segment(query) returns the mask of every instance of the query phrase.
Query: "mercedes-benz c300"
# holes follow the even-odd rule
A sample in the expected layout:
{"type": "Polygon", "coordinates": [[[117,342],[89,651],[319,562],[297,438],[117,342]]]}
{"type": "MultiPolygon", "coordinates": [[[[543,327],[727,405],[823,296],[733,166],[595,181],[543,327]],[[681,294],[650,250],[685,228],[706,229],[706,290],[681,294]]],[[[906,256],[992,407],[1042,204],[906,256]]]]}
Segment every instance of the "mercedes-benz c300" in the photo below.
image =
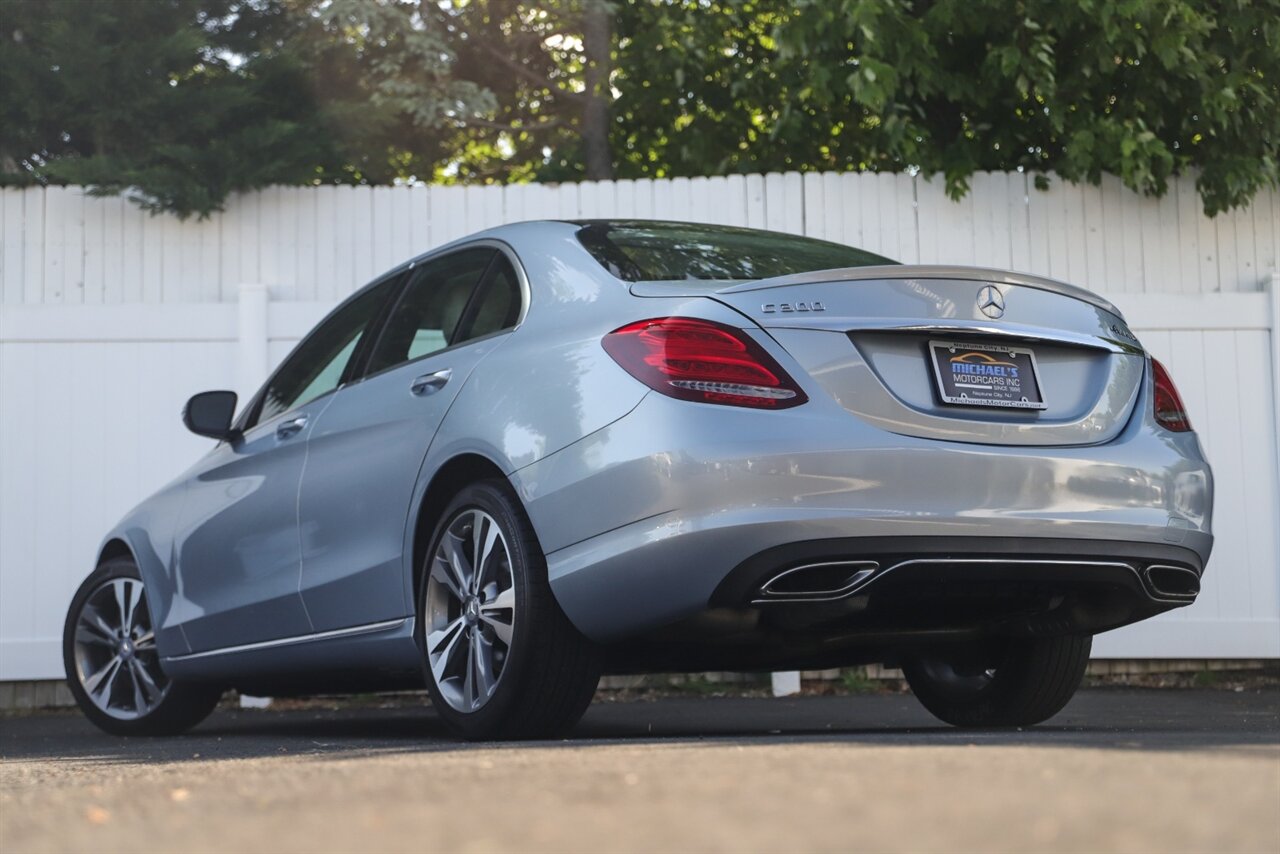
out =
{"type": "Polygon", "coordinates": [[[1032,725],[1059,712],[1082,681],[1093,635],[1193,602],[1211,546],[1212,475],[1173,383],[1107,300],[1074,286],[1025,274],[977,268],[902,265],[850,247],[790,235],[706,225],[623,221],[541,221],[499,227],[422,254],[355,292],[315,328],[243,407],[229,391],[198,393],[185,408],[186,427],[216,442],[195,465],[131,512],[105,538],[96,566],[70,604],[64,643],[68,679],[85,714],[113,733],[177,732],[202,720],[225,688],[270,695],[426,686],[441,718],[466,738],[537,737],[565,732],[584,713],[602,673],[823,668],[882,661],[901,668],[918,699],[940,719],[962,726],[1032,725]]]}

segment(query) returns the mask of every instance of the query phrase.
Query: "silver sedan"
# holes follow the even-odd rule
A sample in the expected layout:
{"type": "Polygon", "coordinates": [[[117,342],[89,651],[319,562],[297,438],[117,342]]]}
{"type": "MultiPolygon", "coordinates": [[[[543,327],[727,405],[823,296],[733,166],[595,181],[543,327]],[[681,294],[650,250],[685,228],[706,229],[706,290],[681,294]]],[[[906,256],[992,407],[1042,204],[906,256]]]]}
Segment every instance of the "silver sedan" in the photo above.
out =
{"type": "Polygon", "coordinates": [[[183,412],[186,427],[217,442],[192,468],[131,512],[104,540],[98,565],[71,602],[63,643],[69,681],[84,712],[103,729],[121,733],[178,732],[202,720],[225,688],[275,695],[427,686],[438,715],[465,738],[545,737],[567,731],[583,713],[602,673],[822,668],[882,662],[902,667],[921,702],[941,719],[962,726],[1030,725],[1051,717],[1068,702],[1083,676],[1094,634],[1194,602],[1211,545],[1212,476],[1173,383],[1107,300],[1065,283],[993,269],[905,265],[839,244],[756,230],[662,222],[548,220],[494,228],[412,259],[355,293],[316,327],[242,408],[231,391],[196,394],[183,412]]]}

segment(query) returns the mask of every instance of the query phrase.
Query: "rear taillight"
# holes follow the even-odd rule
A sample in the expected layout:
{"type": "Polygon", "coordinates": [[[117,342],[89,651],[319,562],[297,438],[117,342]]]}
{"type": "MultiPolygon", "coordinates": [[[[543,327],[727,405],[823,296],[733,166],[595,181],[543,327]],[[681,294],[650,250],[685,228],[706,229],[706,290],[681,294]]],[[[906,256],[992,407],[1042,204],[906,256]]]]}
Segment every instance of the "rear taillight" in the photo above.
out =
{"type": "Polygon", "coordinates": [[[1166,368],[1158,360],[1151,358],[1154,382],[1154,417],[1159,424],[1170,431],[1179,432],[1191,431],[1192,427],[1184,404],[1166,368]]]}
{"type": "Polygon", "coordinates": [[[690,318],[668,317],[635,322],[609,333],[603,340],[604,349],[630,374],[653,389],[671,397],[700,402],[768,409],[788,408],[804,403],[808,398],[795,382],[764,349],[741,330],[715,322],[690,318]]]}

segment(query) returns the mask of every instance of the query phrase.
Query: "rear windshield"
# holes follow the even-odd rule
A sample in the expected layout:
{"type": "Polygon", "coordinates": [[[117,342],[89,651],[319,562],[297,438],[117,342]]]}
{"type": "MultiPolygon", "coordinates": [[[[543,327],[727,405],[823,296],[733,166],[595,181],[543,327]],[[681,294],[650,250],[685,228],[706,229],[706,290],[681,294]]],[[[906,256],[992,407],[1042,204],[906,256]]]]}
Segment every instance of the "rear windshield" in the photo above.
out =
{"type": "Polygon", "coordinates": [[[578,235],[580,241],[599,263],[615,276],[626,281],[732,280],[755,280],[819,270],[894,264],[890,259],[840,244],[782,233],[724,226],[658,222],[585,222],[578,235]]]}

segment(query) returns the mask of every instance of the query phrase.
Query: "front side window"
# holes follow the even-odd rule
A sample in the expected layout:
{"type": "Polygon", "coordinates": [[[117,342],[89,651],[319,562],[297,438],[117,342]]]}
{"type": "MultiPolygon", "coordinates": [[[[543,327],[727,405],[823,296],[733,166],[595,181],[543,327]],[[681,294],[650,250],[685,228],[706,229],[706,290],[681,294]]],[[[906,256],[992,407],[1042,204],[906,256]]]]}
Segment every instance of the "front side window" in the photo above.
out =
{"type": "Polygon", "coordinates": [[[372,374],[444,349],[460,341],[459,329],[463,314],[479,281],[498,251],[491,248],[477,248],[460,251],[426,263],[415,269],[410,283],[389,316],[369,362],[367,373],[372,374]]]}
{"type": "Polygon", "coordinates": [[[321,323],[289,357],[265,388],[258,410],[250,420],[248,427],[267,421],[336,389],[341,382],[363,336],[402,277],[392,277],[365,291],[321,323]]]}

